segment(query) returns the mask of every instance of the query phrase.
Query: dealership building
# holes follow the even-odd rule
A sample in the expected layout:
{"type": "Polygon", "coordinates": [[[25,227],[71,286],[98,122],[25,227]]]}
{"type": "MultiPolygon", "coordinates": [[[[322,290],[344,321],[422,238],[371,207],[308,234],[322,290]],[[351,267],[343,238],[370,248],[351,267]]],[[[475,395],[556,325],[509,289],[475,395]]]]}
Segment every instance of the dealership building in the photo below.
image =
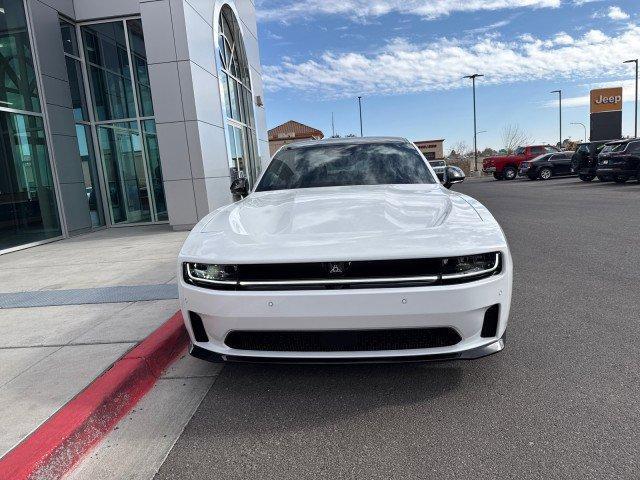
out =
{"type": "Polygon", "coordinates": [[[213,209],[231,202],[230,183],[241,175],[253,183],[269,157],[254,4],[252,0],[0,0],[0,57],[3,79],[0,92],[0,253],[99,229],[151,224],[167,224],[177,229],[189,228],[213,209]]]}
{"type": "Polygon", "coordinates": [[[444,139],[437,139],[435,140],[427,140],[415,141],[414,143],[423,154],[427,160],[440,160],[444,159],[444,139]]]}

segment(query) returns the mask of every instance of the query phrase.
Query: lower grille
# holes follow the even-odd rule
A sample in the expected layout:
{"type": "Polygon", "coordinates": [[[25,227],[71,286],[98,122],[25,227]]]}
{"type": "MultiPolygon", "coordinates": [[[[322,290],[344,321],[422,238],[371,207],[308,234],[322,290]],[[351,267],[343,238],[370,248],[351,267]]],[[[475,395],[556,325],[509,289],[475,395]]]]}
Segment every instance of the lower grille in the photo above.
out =
{"type": "Polygon", "coordinates": [[[402,329],[358,330],[310,331],[233,331],[228,334],[224,342],[230,348],[242,350],[284,352],[336,352],[369,351],[400,350],[445,347],[455,345],[462,340],[460,336],[454,329],[445,327],[436,328],[402,329]]]}

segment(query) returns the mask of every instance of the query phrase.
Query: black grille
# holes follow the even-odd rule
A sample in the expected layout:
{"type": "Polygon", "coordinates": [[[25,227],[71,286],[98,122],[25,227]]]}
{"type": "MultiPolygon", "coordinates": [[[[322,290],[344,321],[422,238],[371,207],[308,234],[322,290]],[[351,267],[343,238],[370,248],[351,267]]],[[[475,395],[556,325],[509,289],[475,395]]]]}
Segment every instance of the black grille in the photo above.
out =
{"type": "Polygon", "coordinates": [[[452,328],[437,327],[439,328],[360,330],[308,331],[232,331],[226,336],[225,343],[228,347],[241,350],[285,352],[340,352],[397,350],[445,347],[454,345],[461,341],[460,335],[452,328]]]}
{"type": "Polygon", "coordinates": [[[271,281],[299,279],[317,279],[336,278],[347,279],[370,278],[407,277],[437,275],[441,273],[441,259],[409,259],[342,262],[309,263],[238,265],[238,277],[244,281],[257,281],[266,280],[271,281]],[[337,267],[338,271],[330,272],[337,267]]]}

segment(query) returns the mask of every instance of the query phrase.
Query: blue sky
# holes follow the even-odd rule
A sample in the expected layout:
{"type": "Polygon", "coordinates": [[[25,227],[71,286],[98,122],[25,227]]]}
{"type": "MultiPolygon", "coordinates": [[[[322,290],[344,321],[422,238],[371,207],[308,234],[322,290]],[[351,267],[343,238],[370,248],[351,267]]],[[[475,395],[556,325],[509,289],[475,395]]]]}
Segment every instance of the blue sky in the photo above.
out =
{"type": "Polygon", "coordinates": [[[624,60],[640,57],[640,0],[312,0],[257,0],[261,58],[263,64],[268,128],[293,119],[321,129],[327,136],[331,134],[331,112],[335,114],[336,131],[340,134],[359,133],[357,95],[363,95],[364,135],[401,135],[413,140],[445,138],[447,150],[461,140],[471,147],[473,138],[471,86],[461,76],[476,72],[487,74],[477,85],[478,129],[488,131],[479,135],[479,147],[501,147],[501,130],[507,124],[518,124],[536,142],[556,143],[558,136],[557,105],[549,91],[562,88],[565,102],[562,136],[582,139],[583,129],[569,122],[589,123],[588,92],[592,87],[625,85],[623,134],[633,134],[634,69],[620,64],[624,60]]]}

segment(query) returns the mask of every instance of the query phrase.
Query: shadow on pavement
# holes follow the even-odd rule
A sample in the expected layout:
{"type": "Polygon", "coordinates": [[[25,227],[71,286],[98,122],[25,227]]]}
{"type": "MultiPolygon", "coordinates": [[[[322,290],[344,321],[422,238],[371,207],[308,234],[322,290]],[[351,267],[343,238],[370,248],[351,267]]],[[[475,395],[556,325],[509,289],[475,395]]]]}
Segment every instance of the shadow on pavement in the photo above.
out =
{"type": "Polygon", "coordinates": [[[226,365],[213,388],[217,394],[208,396],[215,404],[216,411],[228,413],[215,418],[215,428],[218,436],[237,435],[249,431],[257,432],[284,431],[334,423],[377,409],[416,404],[427,404],[436,398],[456,391],[462,380],[464,363],[450,364],[384,364],[362,365],[257,365],[232,364],[226,365]]]}

